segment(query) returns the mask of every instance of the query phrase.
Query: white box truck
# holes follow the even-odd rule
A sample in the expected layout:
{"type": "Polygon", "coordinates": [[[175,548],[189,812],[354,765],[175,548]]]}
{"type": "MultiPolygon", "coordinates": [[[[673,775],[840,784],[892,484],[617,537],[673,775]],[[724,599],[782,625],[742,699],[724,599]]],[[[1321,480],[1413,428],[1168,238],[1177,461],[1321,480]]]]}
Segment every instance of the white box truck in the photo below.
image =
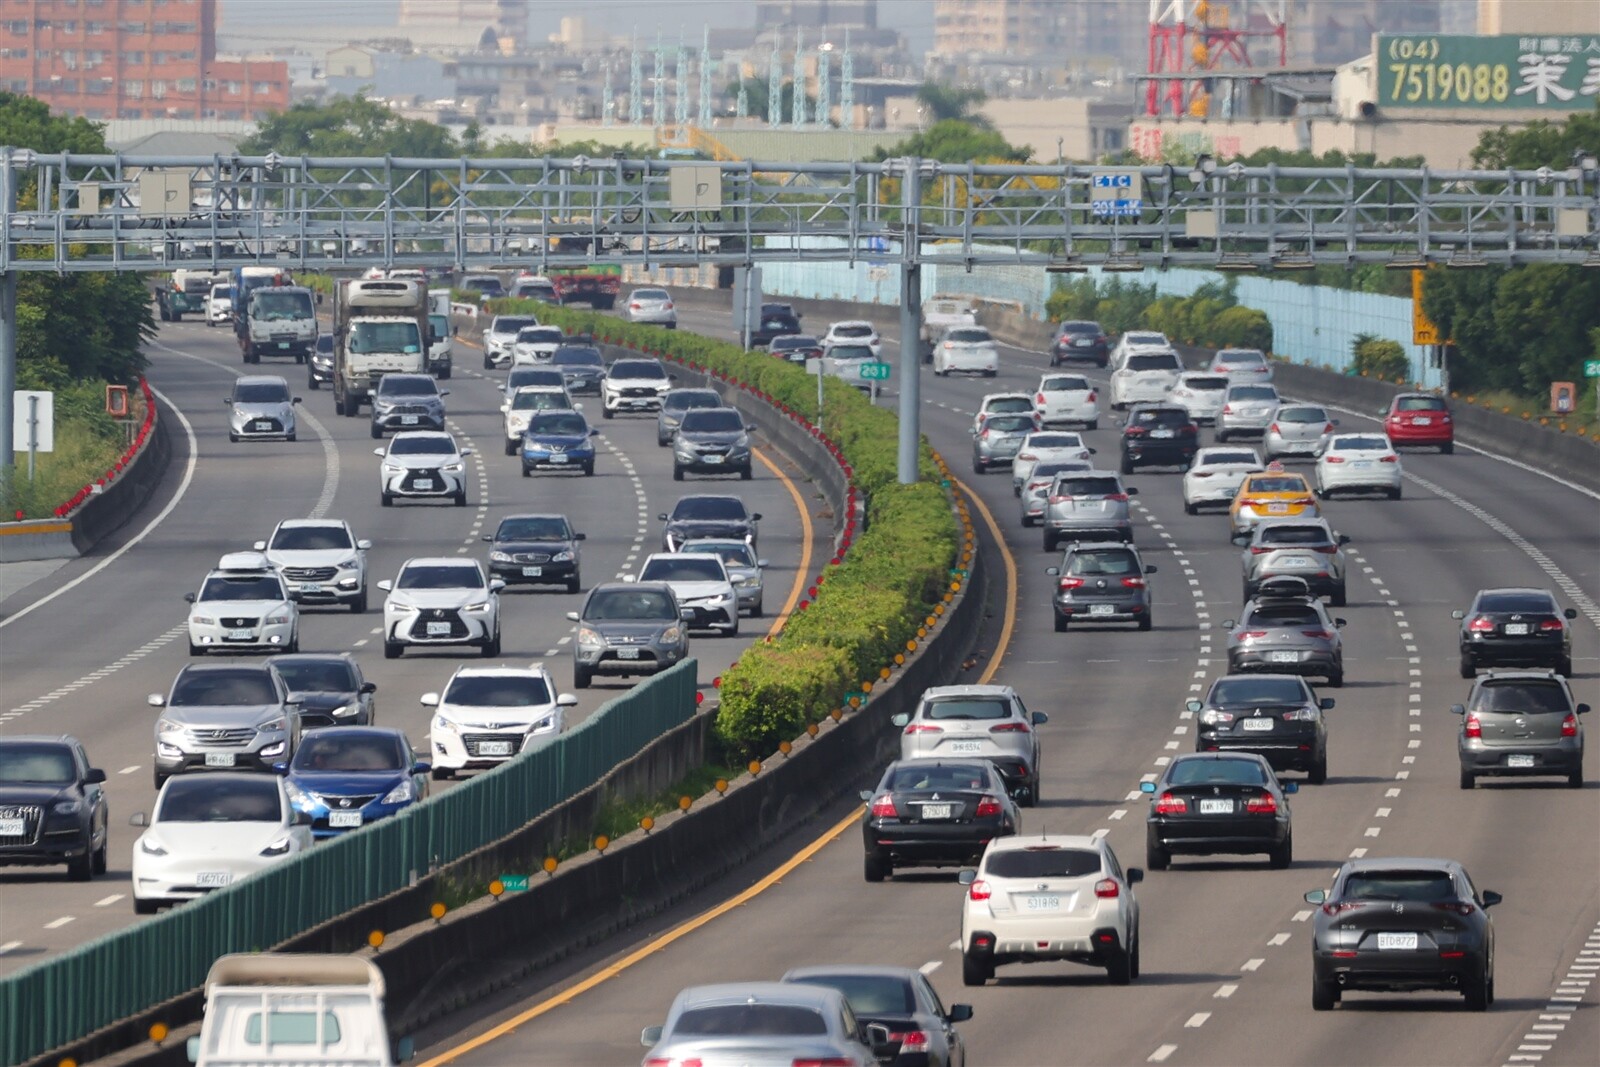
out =
{"type": "Polygon", "coordinates": [[[333,386],[336,412],[346,416],[358,416],[362,404],[368,402],[380,376],[394,372],[423,373],[427,371],[428,306],[425,291],[416,281],[381,279],[342,280],[335,289],[333,386]]]}
{"type": "Polygon", "coordinates": [[[428,290],[429,354],[429,371],[442,381],[451,378],[453,364],[453,337],[455,332],[451,317],[451,290],[445,288],[428,290]]]}

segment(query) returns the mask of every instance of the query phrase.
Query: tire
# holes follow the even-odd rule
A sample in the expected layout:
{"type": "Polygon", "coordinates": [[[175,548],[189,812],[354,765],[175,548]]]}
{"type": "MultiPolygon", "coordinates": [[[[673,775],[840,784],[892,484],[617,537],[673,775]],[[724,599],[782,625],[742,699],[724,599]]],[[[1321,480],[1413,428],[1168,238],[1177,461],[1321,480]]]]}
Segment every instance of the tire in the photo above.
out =
{"type": "Polygon", "coordinates": [[[238,443],[240,439],[238,434],[230,431],[228,436],[230,443],[238,443]]]}
{"type": "Polygon", "coordinates": [[[974,473],[981,475],[986,473],[986,467],[982,462],[975,458],[974,457],[972,464],[974,473]]]}
{"type": "Polygon", "coordinates": [[[285,652],[288,654],[297,654],[300,650],[300,648],[297,631],[294,636],[286,647],[285,652]]]}
{"type": "Polygon", "coordinates": [[[1149,870],[1156,871],[1165,871],[1170,868],[1171,860],[1171,853],[1155,844],[1147,842],[1146,857],[1146,865],[1149,870]]]}
{"type": "Polygon", "coordinates": [[[1330,595],[1330,605],[1334,607],[1345,607],[1347,604],[1347,592],[1345,584],[1341,583],[1330,595]]]}
{"type": "Polygon", "coordinates": [[[512,456],[516,454],[517,450],[517,443],[514,439],[506,438],[504,445],[504,454],[508,456],[512,456]]]}
{"type": "Polygon", "coordinates": [[[103,843],[101,847],[92,854],[92,874],[97,875],[106,875],[108,867],[107,844],[103,843]]]}
{"type": "Polygon", "coordinates": [[[160,901],[150,900],[145,900],[135,897],[133,903],[135,914],[140,915],[152,915],[156,913],[160,905],[160,901]]]}
{"type": "Polygon", "coordinates": [[[312,391],[316,391],[320,389],[319,379],[308,375],[308,389],[312,391]]]}
{"type": "Polygon", "coordinates": [[[684,470],[680,465],[674,464],[672,477],[674,481],[680,482],[684,481],[684,470]]]}
{"type": "Polygon", "coordinates": [[[1554,668],[1556,673],[1564,677],[1571,678],[1573,673],[1572,662],[1570,656],[1564,656],[1557,660],[1554,668]]]}
{"type": "Polygon", "coordinates": [[[581,580],[579,575],[576,574],[568,579],[565,586],[566,590],[569,594],[574,594],[581,591],[581,580]]]}
{"type": "Polygon", "coordinates": [[[527,465],[523,465],[521,469],[522,477],[528,478],[532,477],[533,469],[527,465]]]}
{"type": "Polygon", "coordinates": [[[864,856],[863,869],[864,881],[871,883],[881,883],[887,877],[892,876],[892,865],[881,857],[869,853],[864,856]]]}
{"type": "Polygon", "coordinates": [[[453,779],[455,774],[454,770],[436,767],[431,770],[431,777],[433,781],[444,781],[453,779]]]}
{"type": "Polygon", "coordinates": [[[492,658],[501,655],[501,640],[500,633],[497,631],[492,639],[481,646],[481,655],[486,658],[492,658]]]}
{"type": "Polygon", "coordinates": [[[1470,1012],[1487,1012],[1491,997],[1491,978],[1485,973],[1477,976],[1467,984],[1463,990],[1466,1010],[1470,1012]]]}
{"type": "Polygon", "coordinates": [[[1583,770],[1579,766],[1569,773],[1566,783],[1568,788],[1579,789],[1583,788],[1584,784],[1583,770]]]}
{"type": "Polygon", "coordinates": [[[1124,456],[1121,460],[1119,465],[1120,473],[1126,475],[1134,473],[1135,467],[1133,463],[1128,457],[1124,456]]]}
{"type": "Polygon", "coordinates": [[[739,616],[736,608],[732,617],[732,621],[728,628],[722,634],[728,637],[737,637],[740,632],[739,616]]]}
{"type": "Polygon", "coordinates": [[[1225,443],[1229,440],[1229,433],[1220,429],[1215,432],[1215,441],[1220,444],[1225,443]]]}
{"type": "Polygon", "coordinates": [[[465,489],[464,489],[453,496],[453,505],[457,507],[465,507],[467,502],[465,489]]]}
{"type": "Polygon", "coordinates": [[[1036,524],[1036,520],[1032,517],[1027,515],[1023,515],[1020,520],[1023,527],[1028,528],[1034,527],[1036,524]]]}
{"type": "Polygon", "coordinates": [[[1449,443],[1443,444],[1439,447],[1440,454],[1446,455],[1453,454],[1453,442],[1449,443]]]}
{"type": "Polygon", "coordinates": [[[584,465],[583,470],[584,476],[591,477],[594,475],[594,463],[592,460],[584,465]]]}
{"type": "Polygon", "coordinates": [[[1191,516],[1199,515],[1198,509],[1194,504],[1185,503],[1184,508],[1185,514],[1191,516]]]}
{"type": "Polygon", "coordinates": [[[1292,864],[1293,846],[1292,836],[1285,839],[1283,843],[1269,851],[1269,864],[1272,869],[1288,869],[1292,864]]]}
{"type": "Polygon", "coordinates": [[[384,655],[386,659],[399,659],[402,655],[404,647],[401,643],[386,640],[384,643],[384,655]]]}
{"type": "Polygon", "coordinates": [[[335,390],[335,411],[338,416],[343,417],[346,413],[346,406],[344,401],[335,390]]]}
{"type": "Polygon", "coordinates": [[[764,615],[764,607],[763,602],[758,600],[756,604],[751,610],[750,618],[762,618],[764,615]]]}
{"type": "Polygon", "coordinates": [[[590,687],[593,674],[591,670],[575,665],[574,668],[574,688],[579,689],[586,689],[590,687]]]}
{"type": "Polygon", "coordinates": [[[968,953],[962,953],[962,979],[965,986],[976,987],[985,985],[988,980],[993,977],[993,967],[976,959],[968,953]]]}
{"type": "Polygon", "coordinates": [[[1147,608],[1147,611],[1142,615],[1138,621],[1138,630],[1142,632],[1150,632],[1153,628],[1153,616],[1147,608]]]}
{"type": "Polygon", "coordinates": [[[610,420],[614,418],[614,413],[611,409],[603,407],[603,419],[610,420]]]}
{"type": "Polygon", "coordinates": [[[1242,603],[1246,603],[1250,601],[1255,593],[1255,585],[1246,579],[1242,584],[1242,603]]]}
{"type": "Polygon", "coordinates": [[[153,782],[155,789],[158,793],[170,776],[161,774],[158,770],[153,775],[153,782]]]}
{"type": "Polygon", "coordinates": [[[394,498],[392,494],[384,491],[381,495],[381,507],[393,507],[394,498]]]}
{"type": "Polygon", "coordinates": [[[1056,541],[1049,530],[1045,530],[1043,537],[1043,545],[1044,551],[1049,552],[1054,551],[1056,547],[1056,541]]]}
{"type": "Polygon", "coordinates": [[[1476,777],[1472,772],[1465,769],[1460,769],[1458,782],[1460,790],[1471,790],[1475,788],[1476,781],[1476,777]]]}
{"type": "Polygon", "coordinates": [[[371,438],[376,439],[381,439],[383,435],[382,427],[374,420],[370,425],[369,429],[371,438]]]}
{"type": "Polygon", "coordinates": [[[1054,632],[1059,633],[1063,633],[1068,632],[1070,622],[1069,617],[1056,612],[1054,615],[1054,632]]]}
{"type": "Polygon", "coordinates": [[[1132,980],[1132,962],[1130,950],[1118,950],[1109,962],[1106,968],[1109,984],[1123,986],[1130,984],[1132,980]]]}
{"type": "Polygon", "coordinates": [[[1402,487],[1396,487],[1388,491],[1388,496],[1390,500],[1398,500],[1402,499],[1402,487]]]}
{"type": "Polygon", "coordinates": [[[494,370],[494,363],[491,357],[486,352],[483,361],[483,369],[488,370],[494,370]]]}
{"type": "Polygon", "coordinates": [[[669,439],[661,437],[658,433],[657,443],[658,447],[666,447],[670,443],[669,439]]]}
{"type": "Polygon", "coordinates": [[[368,608],[368,595],[367,590],[363,587],[362,591],[350,603],[350,611],[354,614],[364,614],[368,608]]]}
{"type": "Polygon", "coordinates": [[[1326,683],[1331,688],[1342,688],[1344,680],[1344,673],[1341,667],[1330,672],[1326,677],[1326,683]]]}
{"type": "Polygon", "coordinates": [[[204,655],[204,651],[203,647],[190,642],[189,647],[189,655],[192,657],[198,657],[204,655]]]}
{"type": "Polygon", "coordinates": [[[753,476],[753,471],[748,465],[740,470],[740,476],[741,480],[746,481],[752,480],[753,476]]]}
{"type": "Polygon", "coordinates": [[[983,376],[987,378],[994,378],[998,375],[996,370],[988,370],[983,372],[983,376]]]}
{"type": "Polygon", "coordinates": [[[446,367],[439,373],[439,380],[450,380],[452,376],[452,367],[446,367]]]}
{"type": "Polygon", "coordinates": [[[1327,779],[1327,756],[1325,751],[1319,755],[1308,772],[1308,783],[1316,785],[1325,784],[1327,779]]]}
{"type": "Polygon", "coordinates": [[[1098,419],[1090,420],[1085,424],[1085,429],[1090,431],[1098,429],[1098,419]]]}
{"type": "Polygon", "coordinates": [[[1475,663],[1469,654],[1461,653],[1459,661],[1458,670],[1461,678],[1466,679],[1471,679],[1475,678],[1477,672],[1475,663]]]}
{"type": "Polygon", "coordinates": [[[294,433],[290,433],[286,435],[286,441],[292,443],[297,440],[297,435],[294,433]]]}
{"type": "Polygon", "coordinates": [[[76,882],[82,882],[91,881],[93,874],[93,856],[87,851],[83,856],[70,859],[67,865],[67,879],[76,882]]]}
{"type": "Polygon", "coordinates": [[[1340,1002],[1341,996],[1340,990],[1332,983],[1322,981],[1313,974],[1312,983],[1312,1006],[1314,1011],[1329,1011],[1340,1002]]]}

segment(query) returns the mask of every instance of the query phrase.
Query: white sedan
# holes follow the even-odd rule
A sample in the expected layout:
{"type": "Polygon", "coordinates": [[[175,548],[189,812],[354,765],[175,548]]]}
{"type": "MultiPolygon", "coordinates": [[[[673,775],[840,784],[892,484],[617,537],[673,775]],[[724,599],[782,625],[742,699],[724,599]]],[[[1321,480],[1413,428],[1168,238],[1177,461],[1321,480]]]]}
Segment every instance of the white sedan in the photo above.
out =
{"type": "Polygon", "coordinates": [[[1028,435],[1021,444],[1012,464],[1012,475],[1014,495],[1020,495],[1023,485],[1028,481],[1037,465],[1042,462],[1086,460],[1097,451],[1086,444],[1079,433],[1058,431],[1038,431],[1028,435]]]}
{"type": "Polygon", "coordinates": [[[551,740],[563,733],[565,709],[578,703],[572,694],[558,693],[546,667],[537,663],[527,667],[461,667],[455,672],[442,692],[424,693],[419,702],[435,710],[428,729],[433,779],[451,779],[459,770],[491,768],[518,755],[523,751],[551,740]]]}
{"type": "Polygon", "coordinates": [[[945,377],[954,372],[980,374],[986,377],[995,377],[998,370],[998,349],[989,331],[982,326],[965,326],[948,329],[935,348],[933,360],[934,374],[945,377]]]}
{"type": "Polygon", "coordinates": [[[1199,449],[1183,479],[1183,497],[1186,514],[1197,515],[1201,507],[1214,505],[1226,508],[1230,505],[1247,475],[1265,470],[1260,456],[1254,449],[1237,446],[1218,446],[1199,449]]]}
{"type": "Polygon", "coordinates": [[[876,329],[871,322],[863,320],[846,320],[832,323],[822,339],[824,349],[834,345],[851,345],[864,344],[870,348],[874,359],[881,358],[881,339],[876,329]]]}
{"type": "Polygon", "coordinates": [[[1042,376],[1034,398],[1034,412],[1036,424],[1043,428],[1056,424],[1080,424],[1090,431],[1097,428],[1100,414],[1097,389],[1090,380],[1079,374],[1048,373],[1042,376]]]}
{"type": "Polygon", "coordinates": [[[169,778],[160,790],[152,819],[139,812],[129,820],[133,826],[147,827],[132,848],[132,891],[135,913],[150,914],[162,905],[182,902],[230,884],[276,862],[309,849],[312,843],[311,816],[294,810],[286,780],[278,776],[219,772],[180,775],[169,778]]]}
{"type": "Polygon", "coordinates": [[[1391,499],[1400,499],[1402,495],[1402,464],[1388,437],[1379,432],[1335,434],[1325,440],[1316,457],[1314,487],[1318,496],[1327,499],[1340,492],[1383,492],[1391,499]]]}

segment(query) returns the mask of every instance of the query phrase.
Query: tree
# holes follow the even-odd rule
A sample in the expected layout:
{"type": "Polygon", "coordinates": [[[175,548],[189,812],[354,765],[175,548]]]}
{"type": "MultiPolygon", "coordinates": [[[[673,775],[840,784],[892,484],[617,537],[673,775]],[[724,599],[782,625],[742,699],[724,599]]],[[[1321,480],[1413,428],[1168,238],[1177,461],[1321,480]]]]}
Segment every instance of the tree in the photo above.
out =
{"type": "Polygon", "coordinates": [[[1029,146],[1013,146],[996,131],[956,119],[949,119],[937,123],[892,146],[879,148],[873,157],[875,161],[910,156],[947,162],[1024,163],[1031,159],[1033,149],[1029,146]]]}
{"type": "Polygon", "coordinates": [[[930,81],[921,84],[915,92],[916,99],[925,111],[929,125],[952,120],[987,129],[993,128],[990,120],[974,110],[987,101],[987,94],[980,88],[945,85],[930,81]]]}
{"type": "Polygon", "coordinates": [[[1486,169],[1537,169],[1541,166],[1563,171],[1570,166],[1575,151],[1600,152],[1600,102],[1589,112],[1574,112],[1562,121],[1539,120],[1514,127],[1502,127],[1484,132],[1472,154],[1473,165],[1486,169]]]}
{"type": "Polygon", "coordinates": [[[261,120],[256,133],[239,144],[244,155],[264,155],[273,151],[286,156],[398,156],[432,158],[458,155],[460,148],[448,130],[431,122],[403,118],[387,106],[359,95],[352,97],[338,97],[324,104],[304,102],[261,120]]]}

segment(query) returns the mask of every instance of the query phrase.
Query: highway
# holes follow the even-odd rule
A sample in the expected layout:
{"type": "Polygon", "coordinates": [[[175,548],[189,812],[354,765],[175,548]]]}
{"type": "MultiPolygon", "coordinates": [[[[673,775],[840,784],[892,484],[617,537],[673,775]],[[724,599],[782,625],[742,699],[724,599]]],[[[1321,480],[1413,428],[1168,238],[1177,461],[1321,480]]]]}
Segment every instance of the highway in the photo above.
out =
{"type": "MultiPolygon", "coordinates": [[[[692,636],[703,687],[772,626],[828,553],[829,522],[802,520],[796,507],[820,505],[789,480],[800,472],[756,436],[762,459],[751,482],[693,477],[675,484],[668,450],[656,445],[654,415],[601,421],[599,398],[582,398],[585,411],[603,434],[596,475],[589,479],[558,473],[521,478],[518,459],[503,455],[499,384],[505,373],[481,371],[478,350],[458,342],[455,377],[444,384],[450,429],[474,450],[467,508],[425,501],[381,509],[368,420],[335,416],[330,390],[308,391],[304,366],[269,360],[248,372],[282,374],[302,399],[298,442],[228,442],[223,401],[243,366],[230,331],[187,322],[165,325],[149,347],[151,383],[160,393],[175,442],[172,466],[156,497],[127,527],[89,558],[73,561],[0,605],[0,734],[69,733],[85,741],[91,759],[107,772],[111,812],[108,874],[86,883],[68,882],[62,868],[0,868],[0,973],[7,973],[135,922],[130,896],[131,814],[152,807],[153,692],[164,693],[187,662],[184,593],[193,591],[219,556],[265,538],[280,519],[310,515],[343,518],[375,545],[369,555],[370,608],[358,617],[341,608],[309,608],[302,613],[301,649],[353,651],[377,688],[378,723],[402,727],[418,750],[426,752],[429,711],[417,702],[422,692],[440,689],[458,664],[544,661],[562,692],[572,690],[571,624],[564,616],[583,600],[550,587],[513,587],[502,594],[503,655],[489,662],[470,649],[411,651],[391,662],[381,657],[382,593],[374,587],[410,556],[456,555],[487,559],[481,540],[505,514],[529,510],[564,512],[588,538],[583,547],[583,589],[632,573],[659,544],[660,514],[685,492],[735,492],[765,516],[760,546],[771,563],[766,575],[765,620],[747,620],[742,637],[692,636]],[[148,535],[119,557],[118,547],[160,517],[148,535]]],[[[601,676],[580,697],[569,726],[633,683],[601,676]]]]}
{"type": "MultiPolygon", "coordinates": [[[[1352,537],[1349,605],[1332,613],[1346,619],[1346,685],[1331,691],[1329,782],[1294,796],[1295,864],[1273,871],[1259,858],[1180,861],[1141,884],[1143,976],[1130,987],[1108,986],[1103,973],[1069,965],[1003,968],[986,988],[963,988],[956,943],[962,890],[951,873],[907,873],[881,885],[863,882],[857,822],[828,820],[775,850],[784,856],[816,843],[806,861],[783,867],[765,890],[648,952],[612,946],[420,1036],[419,1064],[479,1067],[639,1063],[639,1029],[662,1021],[677,990],[696,983],[776,978],[793,965],[874,962],[923,968],[947,1003],[972,1003],[976,1017],[960,1026],[974,1067],[1092,1064],[1343,1065],[1594,1065],[1600,1058],[1600,1006],[1591,983],[1600,960],[1600,766],[1593,716],[1583,791],[1552,781],[1488,781],[1469,793],[1457,788],[1456,718],[1447,711],[1468,689],[1456,673],[1455,626],[1449,615],[1482,586],[1523,584],[1556,588],[1564,606],[1575,606],[1576,698],[1600,705],[1600,497],[1459,446],[1454,456],[1406,452],[1404,500],[1340,500],[1324,506],[1333,527],[1352,537]],[[1310,908],[1300,894],[1327,885],[1340,862],[1359,855],[1438,855],[1462,860],[1479,886],[1505,894],[1497,909],[1497,1002],[1487,1014],[1468,1014],[1457,995],[1349,995],[1339,1011],[1313,1014],[1310,1002],[1310,908]]],[[[1239,608],[1239,554],[1220,515],[1185,516],[1176,470],[1137,473],[1136,539],[1154,564],[1155,630],[1075,627],[1053,633],[1040,533],[1021,528],[1008,474],[970,474],[970,417],[985,393],[1032,388],[1048,363],[1042,354],[1004,347],[997,380],[922,377],[925,434],[944,453],[1003,544],[984,561],[994,575],[1015,563],[1016,628],[992,679],[1017,687],[1032,708],[1046,711],[1042,805],[1024,813],[1024,830],[1106,834],[1125,865],[1144,866],[1144,808],[1137,786],[1195,738],[1182,703],[1227,669],[1220,625],[1239,608]]],[[[681,328],[727,337],[727,313],[680,306],[681,328]]],[[[1089,437],[1105,467],[1116,467],[1117,428],[1109,414],[1089,437]]],[[[702,911],[754,880],[754,874],[702,897],[702,911]]],[[[1343,414],[1345,427],[1371,425],[1356,413],[1343,414]]],[[[885,336],[885,358],[898,364],[894,338],[885,336]]]]}

